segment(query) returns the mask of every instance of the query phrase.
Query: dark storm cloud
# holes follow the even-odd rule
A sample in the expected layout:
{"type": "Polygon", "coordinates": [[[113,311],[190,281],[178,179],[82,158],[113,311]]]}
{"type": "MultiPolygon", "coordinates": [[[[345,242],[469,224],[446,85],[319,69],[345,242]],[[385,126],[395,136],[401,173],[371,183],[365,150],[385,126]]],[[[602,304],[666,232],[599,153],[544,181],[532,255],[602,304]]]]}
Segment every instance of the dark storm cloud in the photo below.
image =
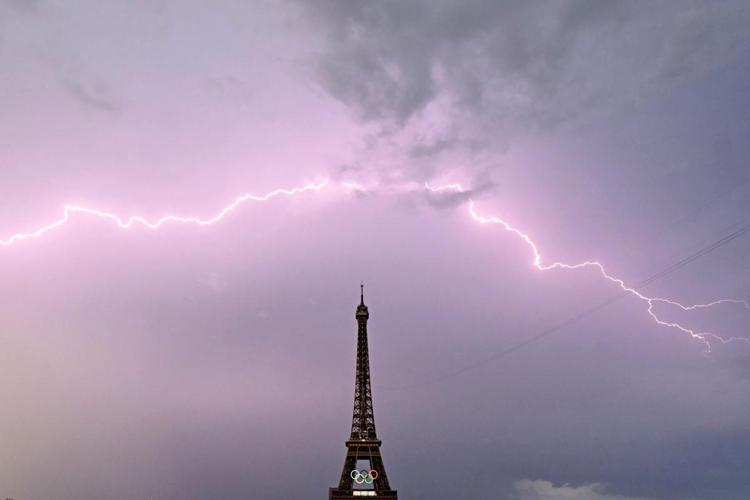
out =
{"type": "MultiPolygon", "coordinates": [[[[473,133],[489,124],[508,133],[526,129],[547,128],[575,117],[601,104],[630,98],[672,79],[697,74],[730,58],[749,46],[750,9],[746,2],[711,2],[652,3],[580,1],[533,2],[501,2],[477,0],[468,2],[425,1],[405,2],[325,2],[310,9],[327,38],[317,67],[321,84],[331,95],[354,109],[364,121],[376,121],[399,128],[411,120],[419,120],[430,105],[447,98],[453,121],[463,124],[466,112],[481,125],[472,127],[473,133]]],[[[462,142],[455,131],[438,136],[428,147],[414,147],[418,154],[447,149],[449,141],[462,142]]]]}

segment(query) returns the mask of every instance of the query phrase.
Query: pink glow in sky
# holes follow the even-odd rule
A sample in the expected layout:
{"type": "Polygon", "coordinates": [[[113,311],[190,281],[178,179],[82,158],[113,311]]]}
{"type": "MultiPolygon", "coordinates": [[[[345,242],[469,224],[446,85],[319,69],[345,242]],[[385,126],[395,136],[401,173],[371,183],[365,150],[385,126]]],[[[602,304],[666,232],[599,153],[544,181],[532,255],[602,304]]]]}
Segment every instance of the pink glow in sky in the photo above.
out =
{"type": "Polygon", "coordinates": [[[457,2],[83,2],[0,0],[0,408],[0,498],[31,500],[312,498],[324,496],[338,474],[350,414],[359,283],[366,282],[375,411],[391,481],[405,498],[744,500],[750,485],[745,464],[750,460],[750,304],[747,225],[750,221],[748,10],[743,2],[661,4],[457,2]]]}

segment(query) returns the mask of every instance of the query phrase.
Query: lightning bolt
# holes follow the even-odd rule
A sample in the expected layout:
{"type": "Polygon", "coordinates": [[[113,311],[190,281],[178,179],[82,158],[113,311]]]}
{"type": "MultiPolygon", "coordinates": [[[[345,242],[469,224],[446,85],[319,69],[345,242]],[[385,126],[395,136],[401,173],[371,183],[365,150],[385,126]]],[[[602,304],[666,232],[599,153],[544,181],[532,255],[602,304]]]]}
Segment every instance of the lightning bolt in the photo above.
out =
{"type": "MultiPolygon", "coordinates": [[[[743,337],[724,337],[712,332],[701,332],[677,322],[663,320],[654,310],[655,304],[661,303],[687,311],[710,308],[722,304],[731,304],[740,305],[750,311],[750,304],[747,300],[731,299],[720,299],[704,304],[685,305],[679,302],[664,298],[647,296],[625,283],[625,281],[608,273],[603,264],[598,261],[588,261],[572,264],[557,261],[546,264],[543,263],[541,252],[530,236],[500,217],[482,215],[477,211],[474,201],[469,199],[469,212],[473,220],[481,224],[493,224],[501,226],[504,230],[521,239],[531,251],[533,258],[532,263],[533,267],[540,271],[548,271],[557,269],[574,270],[589,268],[593,268],[606,280],[616,285],[623,291],[635,297],[646,305],[648,314],[656,324],[680,331],[701,342],[706,346],[706,352],[711,352],[711,344],[709,338],[725,344],[734,341],[740,341],[750,344],[750,339],[743,337]]],[[[460,184],[449,184],[433,187],[426,183],[424,187],[429,191],[435,193],[450,191],[461,193],[469,192],[460,184]]]]}
{"type": "MultiPolygon", "coordinates": [[[[661,319],[654,309],[655,304],[664,304],[686,311],[709,308],[723,304],[740,305],[750,311],[750,301],[735,299],[719,299],[709,303],[689,305],[661,297],[650,297],[627,285],[625,281],[610,274],[599,261],[586,261],[574,264],[555,262],[544,264],[538,247],[529,235],[497,216],[483,216],[476,210],[474,201],[469,199],[469,212],[473,220],[481,224],[495,224],[522,240],[532,252],[532,264],[538,271],[548,271],[557,269],[574,270],[586,268],[593,268],[606,280],[616,285],[623,291],[635,297],[646,305],[648,314],[656,324],[680,331],[703,343],[709,353],[712,347],[709,339],[725,343],[740,341],[750,344],[750,339],[742,337],[724,337],[712,332],[699,332],[680,323],[661,319]]],[[[262,195],[246,193],[238,197],[213,216],[206,218],[187,216],[168,215],[151,221],[143,216],[132,216],[123,218],[113,213],[77,205],[66,205],[60,218],[31,232],[15,234],[5,239],[0,240],[0,246],[8,246],[23,240],[39,238],[49,232],[66,225],[77,214],[92,216],[113,222],[120,228],[129,229],[138,224],[154,231],[166,223],[179,223],[203,226],[214,224],[248,201],[263,202],[279,196],[292,196],[309,191],[319,191],[331,185],[327,179],[324,181],[291,188],[279,188],[262,195]]],[[[455,183],[432,187],[425,182],[424,188],[433,193],[451,192],[462,193],[468,192],[461,184],[455,183]]],[[[340,184],[349,190],[362,191],[368,189],[356,182],[344,182],[340,184]]]]}
{"type": "Polygon", "coordinates": [[[66,205],[63,210],[62,218],[28,233],[18,233],[0,241],[0,246],[8,246],[22,240],[38,238],[53,230],[65,225],[77,214],[89,215],[111,221],[121,228],[128,229],[138,224],[153,230],[157,229],[164,224],[172,222],[204,226],[216,223],[243,204],[249,201],[264,202],[279,196],[291,196],[308,191],[323,190],[329,183],[328,179],[318,183],[312,183],[299,187],[275,189],[263,195],[257,195],[246,193],[238,197],[231,203],[223,208],[214,216],[207,218],[203,218],[192,216],[182,216],[170,215],[151,221],[142,216],[131,216],[127,218],[122,218],[115,214],[100,210],[74,205],[66,205]]]}

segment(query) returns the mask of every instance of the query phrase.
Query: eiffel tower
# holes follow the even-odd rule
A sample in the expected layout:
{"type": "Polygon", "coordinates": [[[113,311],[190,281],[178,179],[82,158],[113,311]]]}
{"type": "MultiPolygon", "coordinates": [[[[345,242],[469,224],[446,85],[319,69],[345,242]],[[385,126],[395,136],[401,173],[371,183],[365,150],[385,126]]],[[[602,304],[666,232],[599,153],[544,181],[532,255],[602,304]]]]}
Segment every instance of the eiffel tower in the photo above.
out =
{"type": "Polygon", "coordinates": [[[329,489],[329,500],[346,500],[373,497],[386,500],[397,500],[397,491],[391,489],[383,463],[380,447],[382,442],[377,438],[374,419],[370,376],[367,331],[367,322],[369,318],[368,308],[364,303],[363,285],[361,285],[361,301],[356,310],[355,316],[358,324],[358,332],[355,387],[352,425],[350,437],[346,442],[347,452],[338,486],[329,489]],[[369,463],[369,467],[358,467],[358,463],[364,461],[369,463]]]}

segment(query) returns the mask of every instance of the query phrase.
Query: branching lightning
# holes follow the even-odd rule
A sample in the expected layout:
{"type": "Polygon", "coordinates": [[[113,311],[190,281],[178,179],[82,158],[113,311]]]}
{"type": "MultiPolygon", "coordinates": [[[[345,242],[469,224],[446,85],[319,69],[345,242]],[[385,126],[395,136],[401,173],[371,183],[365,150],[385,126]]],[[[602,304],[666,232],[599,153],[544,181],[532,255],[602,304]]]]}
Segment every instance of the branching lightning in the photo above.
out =
{"type": "MultiPolygon", "coordinates": [[[[597,261],[586,261],[574,264],[569,264],[561,262],[543,263],[541,253],[535,243],[530,236],[506,221],[496,216],[485,216],[478,213],[473,200],[469,200],[469,211],[472,218],[481,224],[493,224],[500,225],[504,230],[513,234],[522,240],[532,252],[533,258],[532,265],[540,271],[547,271],[557,269],[575,270],[585,268],[595,268],[602,277],[618,286],[622,291],[634,296],[647,305],[647,312],[654,322],[662,326],[678,330],[703,343],[709,353],[711,349],[710,339],[725,343],[740,341],[750,344],[750,339],[743,337],[724,337],[712,332],[701,332],[674,321],[667,321],[660,318],[654,310],[655,303],[663,303],[687,311],[698,309],[705,309],[722,304],[731,304],[740,305],[750,311],[750,304],[747,300],[731,299],[720,299],[704,304],[685,305],[676,301],[659,297],[650,297],[627,285],[624,280],[611,275],[607,272],[603,264],[597,261]]],[[[467,192],[461,184],[449,184],[433,187],[426,183],[424,188],[435,193],[450,191],[462,193],[467,192]]]]}
{"type": "MultiPolygon", "coordinates": [[[[656,324],[680,331],[701,342],[706,346],[708,352],[711,348],[711,340],[727,343],[734,341],[740,341],[750,344],[750,339],[743,337],[724,337],[712,332],[698,331],[678,322],[663,320],[654,309],[656,304],[662,304],[686,311],[705,309],[724,304],[739,305],[750,311],[750,301],[725,298],[702,304],[687,305],[665,298],[647,296],[625,283],[625,281],[608,273],[603,264],[597,261],[588,261],[572,264],[560,262],[543,263],[542,256],[536,244],[529,235],[499,217],[482,215],[477,211],[474,201],[469,199],[469,212],[473,220],[481,224],[495,224],[522,240],[530,250],[533,257],[532,264],[538,271],[548,271],[557,269],[574,270],[586,268],[593,268],[606,280],[616,285],[623,291],[635,297],[647,305],[647,313],[656,324]]],[[[291,196],[310,191],[320,191],[332,184],[327,180],[291,188],[279,188],[262,195],[247,193],[240,196],[213,216],[207,217],[168,215],[151,221],[143,216],[132,216],[124,218],[110,212],[77,205],[66,205],[60,218],[31,232],[15,234],[5,239],[0,239],[0,246],[8,246],[23,240],[39,238],[49,232],[66,225],[77,214],[92,216],[114,222],[119,228],[130,229],[137,224],[153,230],[171,222],[203,226],[215,224],[247,201],[264,202],[279,196],[291,196]]],[[[423,188],[432,193],[452,192],[459,193],[470,193],[460,184],[455,183],[432,187],[426,183],[423,188]]],[[[355,182],[341,182],[342,186],[349,190],[364,191],[368,189],[355,182]]]]}

